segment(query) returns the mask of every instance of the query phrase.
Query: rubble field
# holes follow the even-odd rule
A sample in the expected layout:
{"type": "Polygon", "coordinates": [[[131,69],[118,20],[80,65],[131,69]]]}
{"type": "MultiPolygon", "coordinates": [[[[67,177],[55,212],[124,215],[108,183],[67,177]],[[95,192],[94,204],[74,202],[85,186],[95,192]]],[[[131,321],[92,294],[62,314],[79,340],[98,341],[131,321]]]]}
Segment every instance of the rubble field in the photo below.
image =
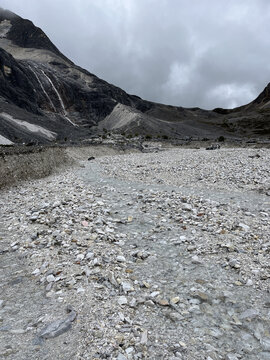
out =
{"type": "Polygon", "coordinates": [[[270,360],[270,318],[269,268],[270,238],[269,220],[270,198],[270,148],[223,148],[210,151],[199,148],[173,148],[162,151],[127,153],[109,150],[65,149],[65,157],[72,159],[73,166],[60,168],[57,172],[40,179],[34,179],[0,190],[0,357],[13,360],[30,359],[103,359],[126,360],[148,359],[189,360],[270,360]]]}

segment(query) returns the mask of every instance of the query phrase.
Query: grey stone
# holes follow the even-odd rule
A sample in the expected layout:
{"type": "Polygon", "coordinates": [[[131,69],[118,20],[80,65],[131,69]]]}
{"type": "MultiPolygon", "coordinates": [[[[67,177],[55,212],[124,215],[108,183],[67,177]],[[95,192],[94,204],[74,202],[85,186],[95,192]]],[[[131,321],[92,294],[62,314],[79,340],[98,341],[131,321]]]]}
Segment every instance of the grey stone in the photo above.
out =
{"type": "Polygon", "coordinates": [[[243,320],[248,319],[253,319],[259,316],[259,312],[255,309],[248,309],[246,310],[239,315],[239,319],[243,320]]]}
{"type": "Polygon", "coordinates": [[[124,293],[125,292],[135,291],[134,290],[133,286],[129,283],[129,282],[125,281],[121,283],[124,293]]]}
{"type": "Polygon", "coordinates": [[[71,308],[73,307],[69,307],[66,309],[70,312],[69,314],[66,318],[61,320],[57,320],[49,324],[42,330],[40,332],[37,337],[34,341],[35,344],[39,344],[41,342],[45,339],[53,338],[58,336],[69,330],[71,327],[72,323],[75,319],[77,315],[75,311],[71,308]]]}
{"type": "Polygon", "coordinates": [[[120,353],[121,354],[118,354],[117,360],[128,360],[124,355],[120,353]]]}
{"type": "Polygon", "coordinates": [[[121,305],[126,305],[128,302],[127,298],[124,296],[120,296],[118,299],[118,304],[121,305]]]}
{"type": "Polygon", "coordinates": [[[55,279],[54,275],[51,274],[47,276],[46,279],[48,283],[56,281],[55,280],[55,279]]]}
{"type": "Polygon", "coordinates": [[[142,333],[140,342],[142,345],[146,345],[148,341],[148,334],[147,330],[144,330],[142,333]]]}
{"type": "Polygon", "coordinates": [[[116,258],[117,261],[121,263],[126,262],[126,260],[124,256],[118,255],[116,258]]]}
{"type": "Polygon", "coordinates": [[[228,353],[227,355],[226,353],[225,359],[228,360],[237,360],[241,359],[241,356],[238,354],[228,353]]]}

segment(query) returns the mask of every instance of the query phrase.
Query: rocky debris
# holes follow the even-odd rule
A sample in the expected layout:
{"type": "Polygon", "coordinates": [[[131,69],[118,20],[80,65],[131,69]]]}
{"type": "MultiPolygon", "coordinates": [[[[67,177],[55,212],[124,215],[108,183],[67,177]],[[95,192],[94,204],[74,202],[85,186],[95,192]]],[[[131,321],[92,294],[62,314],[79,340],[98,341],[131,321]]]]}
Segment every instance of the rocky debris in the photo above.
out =
{"type": "Polygon", "coordinates": [[[41,358],[45,350],[57,359],[69,345],[74,351],[73,359],[202,359],[263,359],[269,357],[269,248],[269,198],[253,189],[255,178],[260,179],[260,187],[268,176],[265,161],[269,161],[269,150],[260,149],[261,157],[251,161],[247,159],[255,150],[222,149],[218,152],[188,149],[174,150],[164,152],[101,157],[89,162],[84,155],[84,168],[73,168],[40,180],[35,180],[1,191],[0,205],[5,231],[5,242],[0,260],[21,258],[26,267],[13,273],[13,268],[6,264],[1,267],[9,273],[9,278],[0,278],[4,289],[0,296],[0,354],[15,360],[25,357],[25,343],[36,341],[26,357],[32,359],[41,358]],[[44,294],[42,307],[29,320],[26,313],[13,313],[10,298],[19,303],[18,287],[22,293],[26,279],[44,294]],[[71,304],[76,311],[72,310],[66,318],[58,320],[65,304],[71,304]],[[14,343],[9,342],[6,335],[17,337],[14,343]],[[241,176],[235,171],[241,163],[241,176]],[[255,175],[253,161],[257,162],[255,175]],[[196,174],[200,174],[202,180],[198,181],[196,174]]]}
{"type": "Polygon", "coordinates": [[[249,158],[253,158],[252,159],[256,158],[260,158],[261,155],[259,154],[255,154],[253,155],[249,155],[249,158]]]}
{"type": "Polygon", "coordinates": [[[43,329],[41,331],[37,336],[34,342],[36,344],[40,344],[46,339],[57,337],[70,329],[73,321],[75,320],[77,314],[76,313],[73,308],[69,306],[68,308],[67,306],[67,312],[68,310],[69,314],[65,319],[57,320],[53,322],[48,325],[43,329]]]}
{"type": "Polygon", "coordinates": [[[105,157],[102,161],[105,173],[111,176],[147,183],[147,179],[149,174],[149,184],[153,183],[158,184],[162,183],[174,186],[181,189],[191,187],[190,194],[195,194],[195,185],[199,192],[201,188],[209,190],[209,196],[212,188],[222,191],[227,191],[229,187],[233,191],[232,198],[238,191],[247,190],[252,197],[254,190],[266,195],[270,188],[269,179],[269,150],[262,148],[259,151],[261,157],[255,159],[251,162],[249,157],[259,152],[257,149],[248,148],[244,149],[234,148],[224,148],[216,152],[207,153],[202,149],[177,150],[173,149],[168,152],[162,152],[159,154],[145,154],[144,156],[147,166],[140,163],[141,154],[131,154],[130,164],[125,163],[126,156],[117,156],[111,166],[107,166],[111,159],[105,157]],[[224,167],[216,169],[216,164],[222,163],[224,167]],[[130,171],[130,165],[134,165],[133,171],[130,171]]]}
{"type": "Polygon", "coordinates": [[[206,150],[215,150],[220,149],[220,144],[212,144],[208,147],[206,147],[206,150]]]}

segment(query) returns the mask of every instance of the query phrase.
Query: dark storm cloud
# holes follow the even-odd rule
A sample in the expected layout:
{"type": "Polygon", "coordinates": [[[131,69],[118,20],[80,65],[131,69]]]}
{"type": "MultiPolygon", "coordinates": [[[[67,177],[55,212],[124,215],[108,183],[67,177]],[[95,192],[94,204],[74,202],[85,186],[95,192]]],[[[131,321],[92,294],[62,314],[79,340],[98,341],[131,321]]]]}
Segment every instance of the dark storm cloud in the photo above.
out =
{"type": "Polygon", "coordinates": [[[61,51],[75,62],[104,79],[123,88],[129,92],[154,101],[191,107],[198,106],[205,108],[237,106],[252,101],[270,80],[270,39],[268,35],[270,26],[270,5],[268,0],[110,0],[23,0],[1,0],[0,5],[17,13],[23,17],[31,19],[36,25],[42,28],[61,51]]]}

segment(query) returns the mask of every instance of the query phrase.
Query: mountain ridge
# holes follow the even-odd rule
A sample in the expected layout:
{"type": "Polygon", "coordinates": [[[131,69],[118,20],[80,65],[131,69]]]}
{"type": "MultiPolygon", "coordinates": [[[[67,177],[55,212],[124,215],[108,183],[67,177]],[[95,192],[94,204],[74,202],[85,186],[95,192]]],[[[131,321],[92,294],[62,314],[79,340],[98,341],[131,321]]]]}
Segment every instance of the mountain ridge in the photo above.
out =
{"type": "Polygon", "coordinates": [[[34,25],[30,20],[24,19],[9,11],[0,9],[0,136],[13,143],[20,143],[32,141],[42,143],[65,140],[80,142],[105,129],[115,132],[156,136],[164,136],[172,138],[194,137],[201,138],[216,138],[221,135],[227,137],[260,136],[267,136],[270,132],[269,127],[268,102],[270,105],[270,85],[251,103],[235,109],[225,109],[217,108],[212,111],[198,108],[186,108],[155,103],[127,93],[122,89],[111,84],[75,64],[63,55],[42,30],[34,25]]]}

